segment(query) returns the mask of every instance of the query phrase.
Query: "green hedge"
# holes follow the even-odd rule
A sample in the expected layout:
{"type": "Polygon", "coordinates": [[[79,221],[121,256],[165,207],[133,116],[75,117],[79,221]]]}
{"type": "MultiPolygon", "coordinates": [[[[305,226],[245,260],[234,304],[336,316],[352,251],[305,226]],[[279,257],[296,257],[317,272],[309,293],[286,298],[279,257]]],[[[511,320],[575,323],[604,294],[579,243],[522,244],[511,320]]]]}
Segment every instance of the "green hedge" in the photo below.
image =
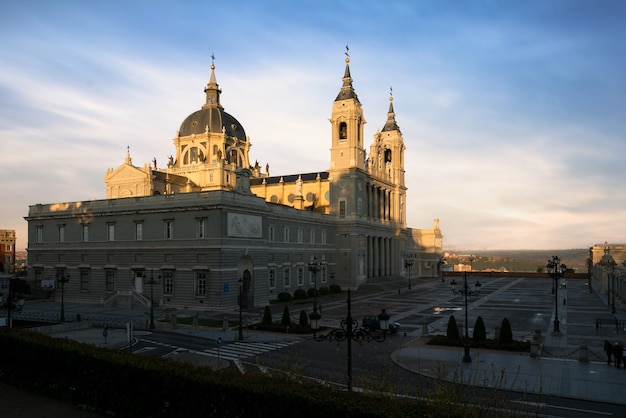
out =
{"type": "Polygon", "coordinates": [[[435,416],[425,403],[413,400],[397,398],[390,402],[388,397],[352,392],[339,391],[317,384],[296,382],[285,375],[279,374],[269,377],[260,373],[247,373],[243,375],[232,369],[214,370],[151,356],[132,355],[126,351],[113,350],[46,336],[34,332],[11,329],[0,329],[0,345],[4,354],[0,358],[0,380],[36,393],[44,394],[107,415],[122,417],[211,417],[244,416],[248,417],[293,416],[318,418],[322,416],[367,417],[435,416]]]}

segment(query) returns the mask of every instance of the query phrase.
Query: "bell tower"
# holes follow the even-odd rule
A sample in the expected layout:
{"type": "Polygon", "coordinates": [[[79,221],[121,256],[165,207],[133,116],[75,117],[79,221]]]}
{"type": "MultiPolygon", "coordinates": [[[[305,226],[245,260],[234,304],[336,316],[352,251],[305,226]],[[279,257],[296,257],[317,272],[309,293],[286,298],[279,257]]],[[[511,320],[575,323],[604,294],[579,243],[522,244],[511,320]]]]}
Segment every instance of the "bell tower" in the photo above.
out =
{"type": "Polygon", "coordinates": [[[332,113],[330,120],[332,129],[331,165],[329,170],[337,170],[353,168],[365,169],[365,151],[363,143],[363,134],[365,121],[363,114],[362,106],[352,85],[352,80],[349,66],[350,58],[346,50],[346,65],[341,89],[333,104],[332,113]]]}

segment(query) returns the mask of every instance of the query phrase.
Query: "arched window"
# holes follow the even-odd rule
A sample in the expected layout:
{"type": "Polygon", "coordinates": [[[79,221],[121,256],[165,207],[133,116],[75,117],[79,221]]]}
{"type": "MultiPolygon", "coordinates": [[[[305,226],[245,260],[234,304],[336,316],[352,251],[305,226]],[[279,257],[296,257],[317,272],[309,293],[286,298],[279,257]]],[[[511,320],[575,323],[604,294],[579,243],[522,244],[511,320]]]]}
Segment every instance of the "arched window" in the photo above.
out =
{"type": "Polygon", "coordinates": [[[384,153],[385,162],[391,162],[392,160],[392,151],[390,149],[386,149],[384,153]]]}
{"type": "Polygon", "coordinates": [[[347,139],[347,125],[345,122],[341,122],[339,125],[339,139],[342,140],[343,140],[347,139]]]}

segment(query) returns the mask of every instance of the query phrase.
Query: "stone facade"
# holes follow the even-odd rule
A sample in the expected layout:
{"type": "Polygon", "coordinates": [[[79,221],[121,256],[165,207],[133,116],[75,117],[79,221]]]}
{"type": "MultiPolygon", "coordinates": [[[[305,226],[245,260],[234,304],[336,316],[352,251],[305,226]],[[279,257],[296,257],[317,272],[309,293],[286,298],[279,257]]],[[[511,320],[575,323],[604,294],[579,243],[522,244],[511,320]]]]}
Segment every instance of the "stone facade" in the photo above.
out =
{"type": "Polygon", "coordinates": [[[319,172],[270,176],[268,164],[264,169],[249,159],[250,141],[240,123],[223,108],[213,65],[203,107],[185,118],[174,140],[175,151],[164,168],[159,168],[156,160],[139,168],[133,165],[129,151],[123,164],[105,173],[106,200],[32,205],[28,217],[29,280],[58,286],[58,277],[71,277],[64,285],[64,300],[100,304],[149,305],[151,299],[161,306],[219,309],[237,306],[240,291],[246,306],[263,306],[281,292],[338,284],[345,288],[355,288],[369,280],[396,280],[403,277],[437,277],[442,250],[442,236],[437,219],[431,229],[419,230],[406,227],[406,186],[404,180],[404,141],[396,120],[391,96],[385,127],[377,132],[367,154],[363,133],[364,120],[362,108],[354,89],[347,58],[342,87],[332,106],[330,168],[319,172]],[[308,268],[312,259],[320,266],[314,275],[308,268]]]}

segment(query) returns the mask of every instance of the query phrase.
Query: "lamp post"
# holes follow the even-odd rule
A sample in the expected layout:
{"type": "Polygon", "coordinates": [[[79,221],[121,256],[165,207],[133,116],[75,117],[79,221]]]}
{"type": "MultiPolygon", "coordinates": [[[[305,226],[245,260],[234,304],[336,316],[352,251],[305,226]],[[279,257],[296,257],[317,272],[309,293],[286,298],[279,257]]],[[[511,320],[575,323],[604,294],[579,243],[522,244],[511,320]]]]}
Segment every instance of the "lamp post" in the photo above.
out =
{"type": "Polygon", "coordinates": [[[0,293],[0,310],[7,310],[7,327],[12,329],[12,312],[22,313],[21,312],[25,302],[25,296],[19,292],[17,295],[13,295],[11,291],[11,280],[9,277],[8,290],[8,296],[5,302],[3,293],[0,293]]]}
{"type": "Polygon", "coordinates": [[[406,260],[405,261],[405,268],[409,269],[408,270],[408,289],[411,290],[411,268],[413,264],[413,260],[412,259],[408,259],[406,260]]]}
{"type": "Polygon", "coordinates": [[[317,279],[316,277],[317,273],[320,269],[320,264],[314,256],[308,264],[308,267],[309,271],[313,273],[314,283],[314,297],[313,312],[317,312],[318,310],[317,299],[317,279]]]}
{"type": "MultiPolygon", "coordinates": [[[[337,343],[347,340],[347,366],[348,382],[347,380],[348,391],[352,391],[352,340],[360,344],[364,341],[369,342],[373,341],[382,342],[386,339],[386,334],[390,333],[389,326],[389,316],[383,308],[378,316],[380,332],[371,332],[359,325],[357,321],[352,318],[351,311],[351,295],[348,288],[347,303],[347,316],[345,320],[341,320],[341,329],[334,329],[327,334],[323,335],[319,335],[315,332],[313,336],[316,341],[337,341],[337,343]]],[[[319,320],[322,316],[316,311],[308,315],[311,320],[311,326],[314,331],[319,330],[319,320]]]]}
{"type": "Polygon", "coordinates": [[[561,259],[557,256],[553,256],[551,260],[549,260],[546,266],[547,267],[548,275],[554,280],[553,287],[553,292],[555,296],[555,313],[554,326],[553,333],[558,335],[560,332],[560,323],[558,317],[558,283],[559,279],[563,276],[567,268],[565,264],[561,264],[561,259]]]}
{"type": "MultiPolygon", "coordinates": [[[[147,283],[151,285],[151,289],[150,308],[150,318],[149,329],[155,329],[154,316],[154,284],[159,284],[160,282],[161,277],[162,276],[158,275],[156,281],[154,278],[153,273],[153,269],[151,269],[151,273],[149,281],[147,283]]],[[[143,278],[145,282],[146,277],[144,273],[143,278]]]]}
{"type": "Polygon", "coordinates": [[[441,256],[437,264],[438,272],[441,276],[441,281],[444,282],[444,276],[442,267],[445,262],[445,261],[441,256]]]}
{"type": "Polygon", "coordinates": [[[64,304],[64,287],[65,283],[69,282],[70,278],[70,277],[69,273],[66,277],[63,273],[59,273],[57,277],[58,282],[61,283],[61,306],[60,317],[60,321],[63,322],[65,321],[64,304]]]}
{"type": "Polygon", "coordinates": [[[243,279],[241,278],[238,280],[239,284],[239,319],[238,336],[238,340],[243,340],[242,319],[242,314],[243,292],[243,279]]]}
{"type": "Polygon", "coordinates": [[[469,341],[468,328],[468,299],[467,301],[468,293],[467,276],[467,272],[465,272],[464,277],[464,286],[465,308],[465,322],[464,345],[464,350],[463,363],[471,363],[472,360],[470,355],[469,344],[468,339],[469,341]]]}
{"type": "Polygon", "coordinates": [[[475,283],[475,287],[476,293],[479,297],[480,295],[480,289],[482,285],[478,280],[475,283]]]}

